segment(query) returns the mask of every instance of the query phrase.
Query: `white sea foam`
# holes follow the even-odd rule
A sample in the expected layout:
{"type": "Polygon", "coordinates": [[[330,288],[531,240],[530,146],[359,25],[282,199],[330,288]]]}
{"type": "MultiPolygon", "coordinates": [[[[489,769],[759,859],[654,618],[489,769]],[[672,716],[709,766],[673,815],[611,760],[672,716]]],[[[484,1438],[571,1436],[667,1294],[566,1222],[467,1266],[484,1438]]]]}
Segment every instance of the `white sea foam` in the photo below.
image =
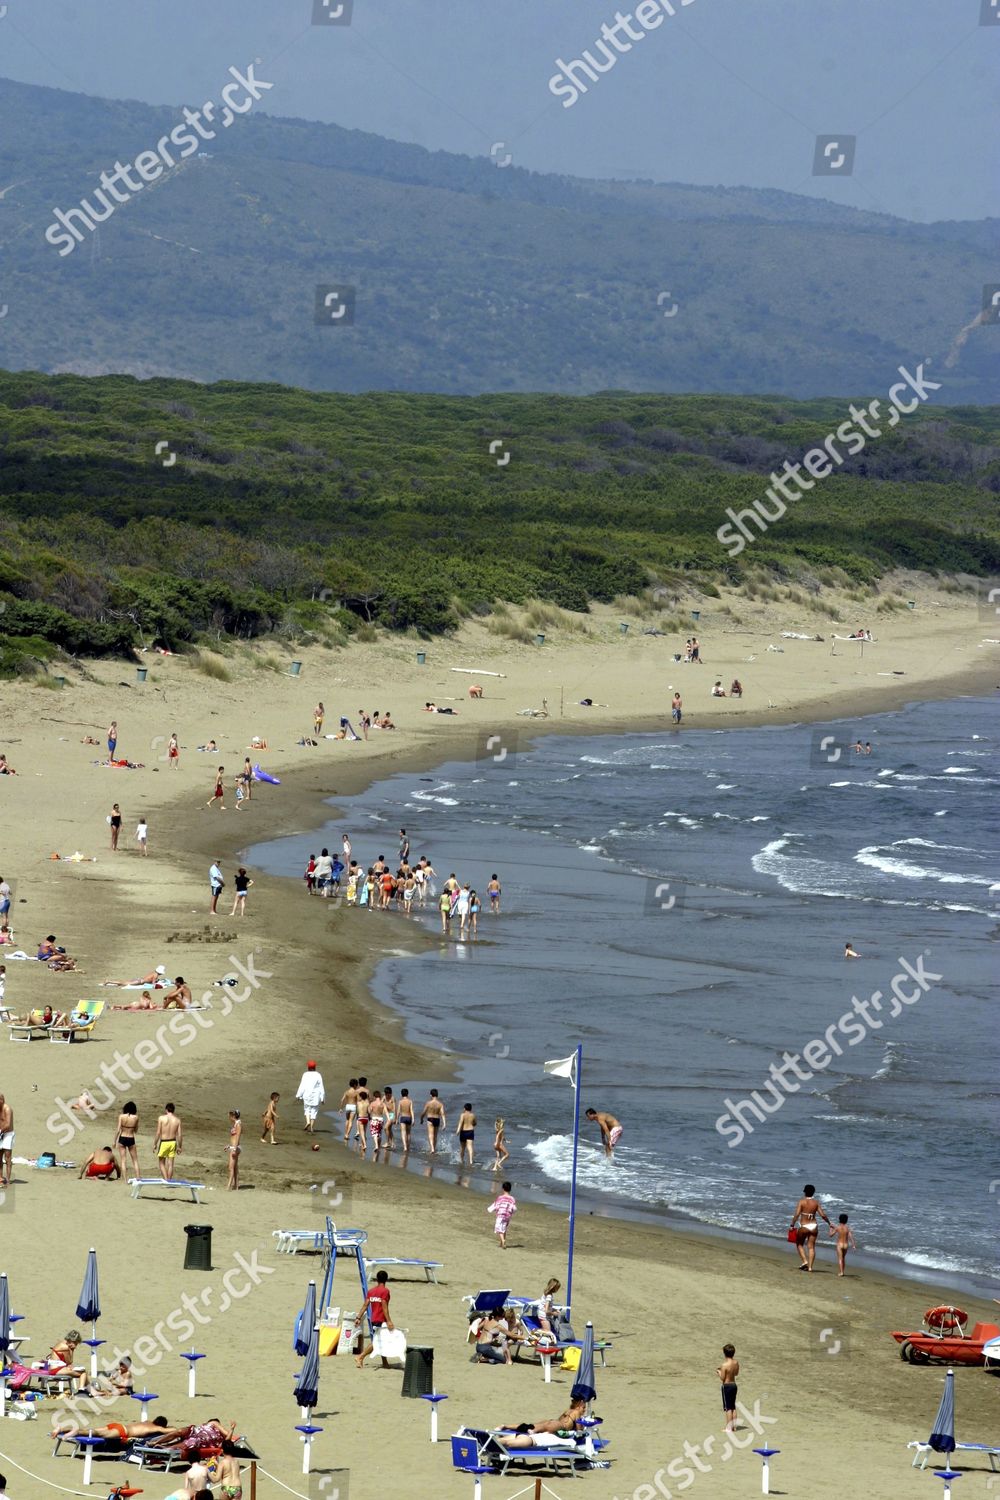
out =
{"type": "Polygon", "coordinates": [[[954,873],[941,870],[931,866],[924,866],[890,854],[888,850],[895,848],[894,844],[887,846],[872,845],[861,849],[854,857],[857,863],[877,869],[884,873],[907,879],[921,879],[934,880],[944,884],[969,884],[989,887],[993,883],[990,878],[962,872],[954,873]]]}

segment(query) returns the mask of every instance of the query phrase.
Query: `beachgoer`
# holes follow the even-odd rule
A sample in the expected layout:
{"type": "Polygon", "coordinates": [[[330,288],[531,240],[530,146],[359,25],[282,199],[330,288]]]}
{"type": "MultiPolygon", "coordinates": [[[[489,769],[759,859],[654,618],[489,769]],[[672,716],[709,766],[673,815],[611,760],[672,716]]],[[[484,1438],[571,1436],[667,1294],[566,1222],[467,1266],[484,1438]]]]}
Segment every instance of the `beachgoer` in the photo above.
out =
{"type": "Polygon", "coordinates": [[[398,1109],[398,1119],[401,1141],[404,1154],[408,1153],[410,1149],[412,1127],[414,1122],[414,1107],[407,1088],[401,1088],[398,1109]]]}
{"type": "Polygon", "coordinates": [[[224,766],[219,766],[216,773],[213,794],[205,805],[210,807],[215,805],[221,810],[225,811],[224,794],[224,766]]]}
{"type": "Polygon", "coordinates": [[[231,916],[245,916],[247,892],[254,883],[244,867],[239,867],[234,879],[234,902],[231,916]]]}
{"type": "Polygon", "coordinates": [[[493,1147],[495,1155],[495,1160],[493,1166],[493,1172],[498,1172],[505,1161],[509,1159],[510,1153],[507,1148],[505,1136],[505,1121],[503,1117],[497,1117],[495,1121],[495,1133],[493,1147]]]}
{"type": "Polygon", "coordinates": [[[682,700],[679,691],[675,691],[673,697],[671,707],[672,720],[675,724],[679,724],[682,720],[682,700]]]}
{"type": "Polygon", "coordinates": [[[100,1148],[96,1148],[84,1163],[78,1175],[80,1179],[84,1178],[109,1180],[113,1177],[117,1180],[121,1178],[123,1174],[116,1160],[111,1145],[100,1148]]]}
{"type": "Polygon", "coordinates": [[[865,742],[864,754],[869,757],[872,753],[872,747],[871,742],[865,742]]]}
{"type": "Polygon", "coordinates": [[[501,1248],[506,1249],[506,1238],[512,1216],[517,1210],[517,1205],[512,1193],[512,1185],[510,1181],[503,1181],[501,1192],[486,1211],[495,1214],[494,1234],[498,1237],[501,1248]]]}
{"type": "Polygon", "coordinates": [[[237,1191],[239,1186],[239,1158],[241,1150],[241,1139],[243,1127],[239,1110],[229,1110],[229,1138],[227,1146],[228,1158],[228,1190],[237,1191]]]}
{"type": "Polygon", "coordinates": [[[314,1060],[309,1060],[300,1080],[295,1097],[302,1101],[305,1121],[304,1130],[308,1133],[314,1133],[316,1120],[319,1108],[325,1099],[325,1091],[322,1077],[314,1060]]]}
{"type": "Polygon", "coordinates": [[[329,886],[332,875],[333,861],[328,849],[324,847],[316,861],[314,874],[315,886],[319,895],[323,897],[329,897],[329,886]]]}
{"type": "Polygon", "coordinates": [[[739,1374],[739,1363],[735,1357],[735,1346],[728,1342],[723,1347],[724,1358],[716,1372],[721,1384],[722,1405],[724,1416],[724,1431],[736,1432],[736,1400],[738,1389],[736,1382],[739,1374]]]}
{"type": "Polygon", "coordinates": [[[447,935],[448,927],[452,912],[452,897],[450,889],[444,888],[439,899],[439,907],[442,933],[447,935]]]}
{"type": "Polygon", "coordinates": [[[460,1149],[460,1162],[465,1162],[470,1166],[474,1165],[474,1145],[476,1121],[476,1117],[470,1102],[466,1102],[459,1117],[455,1133],[458,1137],[460,1149]]]}
{"type": "Polygon", "coordinates": [[[153,1149],[157,1157],[161,1176],[167,1181],[173,1180],[175,1159],[183,1150],[183,1132],[182,1123],[175,1112],[173,1102],[168,1102],[165,1106],[164,1112],[158,1119],[153,1149]]]}
{"type": "Polygon", "coordinates": [[[319,701],[313,711],[313,732],[316,737],[319,737],[321,733],[325,716],[325,708],[323,702],[319,701]]]}
{"type": "Polygon", "coordinates": [[[276,1144],[275,1135],[275,1128],[278,1117],[278,1111],[277,1107],[280,1097],[280,1093],[272,1092],[262,1117],[262,1129],[261,1142],[268,1140],[270,1144],[276,1144]]]}
{"type": "Polygon", "coordinates": [[[174,732],[169,737],[167,753],[168,765],[173,768],[177,768],[179,764],[179,743],[177,734],[174,732]]]}
{"type": "Polygon", "coordinates": [[[848,1226],[848,1214],[842,1212],[838,1217],[838,1222],[836,1226],[831,1225],[829,1230],[830,1236],[836,1236],[836,1249],[838,1264],[838,1277],[845,1276],[846,1256],[848,1249],[856,1250],[857,1248],[852,1230],[848,1226]]]}
{"type": "Polygon", "coordinates": [[[135,837],[137,845],[142,855],[146,856],[148,852],[148,824],[146,818],[142,817],[137,824],[135,837]]]}
{"type": "Polygon", "coordinates": [[[367,1086],[367,1077],[361,1076],[358,1081],[356,1127],[357,1139],[360,1152],[363,1156],[367,1150],[368,1128],[370,1114],[371,1096],[367,1086]]]}
{"type": "Polygon", "coordinates": [[[482,905],[477,893],[474,889],[469,891],[469,928],[471,936],[478,936],[478,918],[482,910],[482,905]]]}
{"type": "Polygon", "coordinates": [[[511,1366],[513,1361],[508,1345],[509,1330],[506,1323],[494,1315],[487,1315],[480,1320],[476,1332],[476,1359],[478,1363],[503,1363],[511,1366]]]}
{"type": "Polygon", "coordinates": [[[491,913],[495,915],[500,912],[500,905],[502,892],[500,883],[497,874],[493,872],[487,885],[487,893],[490,905],[491,913]]]}
{"type": "Polygon", "coordinates": [[[437,1155],[437,1145],[438,1133],[441,1128],[446,1126],[446,1117],[445,1108],[440,1100],[437,1088],[432,1088],[428,1100],[423,1109],[420,1118],[421,1123],[426,1123],[429,1155],[437,1155]]]}
{"type": "Polygon", "coordinates": [[[340,1107],[344,1114],[344,1132],[343,1139],[346,1144],[349,1140],[356,1123],[358,1078],[351,1078],[347,1087],[342,1095],[340,1107]]]}
{"type": "Polygon", "coordinates": [[[107,732],[107,744],[109,760],[113,759],[117,745],[118,733],[117,721],[112,721],[107,732]]]}
{"type": "Polygon", "coordinates": [[[590,1108],[585,1111],[588,1120],[595,1121],[599,1125],[606,1156],[611,1158],[623,1132],[623,1127],[617,1119],[609,1113],[590,1108]]]}
{"type": "Polygon", "coordinates": [[[739,678],[734,678],[729,691],[731,697],[742,697],[743,693],[743,688],[739,678]]]}
{"type": "Polygon", "coordinates": [[[385,1086],[383,1090],[383,1100],[385,1124],[386,1144],[387,1151],[394,1146],[394,1129],[397,1112],[397,1102],[394,1097],[391,1086],[385,1086]]]}
{"type": "Polygon", "coordinates": [[[0,1189],[10,1186],[12,1171],[12,1156],[15,1140],[14,1112],[4,1095],[0,1093],[0,1189]]]}
{"type": "Polygon", "coordinates": [[[856,959],[862,956],[855,950],[850,940],[848,940],[845,945],[845,950],[844,955],[845,959],[856,959]]]}
{"type": "Polygon", "coordinates": [[[193,1001],[192,991],[182,976],[176,976],[174,986],[164,997],[162,1009],[175,1008],[182,1010],[186,1010],[192,1005],[193,1001]]]}
{"type": "Polygon", "coordinates": [[[122,824],[122,816],[118,802],[113,804],[112,810],[108,818],[108,822],[110,827],[111,841],[110,847],[113,851],[118,849],[119,840],[122,824]]]}
{"type": "MultiPolygon", "coordinates": [[[[389,1275],[382,1269],[376,1274],[375,1285],[368,1292],[361,1310],[357,1314],[354,1321],[357,1326],[368,1312],[373,1336],[384,1330],[392,1331],[394,1326],[389,1313],[390,1292],[387,1284],[389,1275]]],[[[355,1359],[356,1368],[362,1369],[366,1358],[374,1351],[374,1337],[355,1359]]],[[[388,1368],[388,1362],[383,1354],[382,1359],[382,1368],[388,1368]]]]}
{"type": "Polygon", "coordinates": [[[131,1359],[127,1356],[122,1356],[118,1363],[114,1374],[99,1373],[96,1377],[91,1377],[89,1384],[91,1392],[96,1391],[109,1396],[131,1396],[134,1385],[131,1359]]]}
{"type": "Polygon", "coordinates": [[[712,696],[718,698],[725,698],[726,694],[722,686],[721,680],[717,679],[714,684],[712,690],[712,696]]]}
{"type": "Polygon", "coordinates": [[[800,1260],[800,1270],[813,1272],[818,1231],[818,1219],[822,1218],[829,1226],[831,1221],[817,1198],[813,1184],[806,1184],[791,1221],[791,1228],[798,1228],[796,1246],[800,1260]]]}
{"type": "Polygon", "coordinates": [[[138,1110],[134,1101],[130,1100],[125,1103],[118,1119],[114,1145],[118,1148],[122,1181],[126,1180],[127,1172],[127,1161],[131,1161],[135,1178],[141,1176],[136,1146],[136,1139],[138,1123],[138,1110]]]}
{"type": "Polygon", "coordinates": [[[373,1148],[373,1152],[376,1157],[380,1148],[382,1134],[385,1123],[385,1106],[381,1091],[376,1089],[372,1095],[369,1108],[369,1127],[373,1148]]]}
{"type": "Polygon", "coordinates": [[[551,1278],[547,1283],[541,1297],[536,1304],[536,1314],[541,1330],[545,1333],[553,1333],[552,1324],[554,1316],[554,1294],[560,1290],[561,1284],[557,1278],[551,1278]]]}
{"type": "Polygon", "coordinates": [[[211,894],[210,911],[213,915],[217,913],[217,903],[225,883],[221,865],[221,857],[216,857],[211,866],[209,872],[210,890],[211,894]]]}
{"type": "Polygon", "coordinates": [[[348,834],[344,834],[342,838],[342,850],[345,863],[349,865],[351,861],[352,849],[352,844],[348,834]]]}

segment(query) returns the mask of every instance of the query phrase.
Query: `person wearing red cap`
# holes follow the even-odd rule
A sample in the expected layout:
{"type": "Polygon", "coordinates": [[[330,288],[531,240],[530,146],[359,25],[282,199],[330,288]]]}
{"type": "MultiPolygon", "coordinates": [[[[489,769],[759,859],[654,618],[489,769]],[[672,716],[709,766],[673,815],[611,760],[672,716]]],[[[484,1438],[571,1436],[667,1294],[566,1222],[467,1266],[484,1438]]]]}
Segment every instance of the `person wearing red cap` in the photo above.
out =
{"type": "Polygon", "coordinates": [[[304,1130],[309,1133],[315,1133],[315,1123],[318,1111],[325,1099],[325,1090],[322,1077],[314,1060],[309,1060],[305,1071],[302,1075],[295,1097],[302,1101],[305,1120],[304,1130]]]}

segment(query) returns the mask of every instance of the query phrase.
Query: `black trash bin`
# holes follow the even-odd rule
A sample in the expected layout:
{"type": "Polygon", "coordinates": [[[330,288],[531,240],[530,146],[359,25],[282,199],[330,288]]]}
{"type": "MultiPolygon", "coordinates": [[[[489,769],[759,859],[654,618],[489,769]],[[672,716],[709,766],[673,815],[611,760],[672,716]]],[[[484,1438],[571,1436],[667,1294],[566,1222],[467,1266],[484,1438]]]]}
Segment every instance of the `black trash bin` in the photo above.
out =
{"type": "Polygon", "coordinates": [[[424,1395],[434,1394],[433,1370],[434,1348],[422,1346],[409,1346],[406,1352],[401,1396],[418,1398],[424,1395]]]}
{"type": "Polygon", "coordinates": [[[212,1270],[212,1225],[187,1225],[184,1230],[187,1237],[183,1269],[212,1270]]]}

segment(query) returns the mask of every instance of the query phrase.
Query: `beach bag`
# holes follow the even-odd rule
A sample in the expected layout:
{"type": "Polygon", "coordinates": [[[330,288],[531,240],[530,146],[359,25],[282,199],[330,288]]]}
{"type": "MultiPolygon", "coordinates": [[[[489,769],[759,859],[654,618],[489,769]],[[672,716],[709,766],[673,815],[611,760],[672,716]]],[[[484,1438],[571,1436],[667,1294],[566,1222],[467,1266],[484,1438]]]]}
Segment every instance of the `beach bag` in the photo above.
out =
{"type": "Polygon", "coordinates": [[[48,1168],[55,1167],[56,1163],[56,1158],[54,1152],[43,1152],[38,1157],[36,1163],[36,1168],[48,1168]]]}
{"type": "Polygon", "coordinates": [[[404,1360],[406,1355],[406,1336],[404,1331],[400,1329],[393,1329],[375,1328],[373,1335],[373,1351],[374,1355],[382,1358],[404,1360]]]}
{"type": "Polygon", "coordinates": [[[787,1240],[791,1243],[798,1243],[798,1230],[794,1227],[790,1227],[787,1232],[787,1240]]]}
{"type": "Polygon", "coordinates": [[[558,1343],[570,1343],[575,1341],[576,1336],[571,1324],[563,1314],[556,1314],[551,1321],[553,1334],[558,1343]]]}
{"type": "Polygon", "coordinates": [[[579,1368],[581,1358],[582,1350],[578,1345],[573,1347],[567,1348],[563,1351],[562,1366],[564,1370],[576,1372],[579,1368]]]}

